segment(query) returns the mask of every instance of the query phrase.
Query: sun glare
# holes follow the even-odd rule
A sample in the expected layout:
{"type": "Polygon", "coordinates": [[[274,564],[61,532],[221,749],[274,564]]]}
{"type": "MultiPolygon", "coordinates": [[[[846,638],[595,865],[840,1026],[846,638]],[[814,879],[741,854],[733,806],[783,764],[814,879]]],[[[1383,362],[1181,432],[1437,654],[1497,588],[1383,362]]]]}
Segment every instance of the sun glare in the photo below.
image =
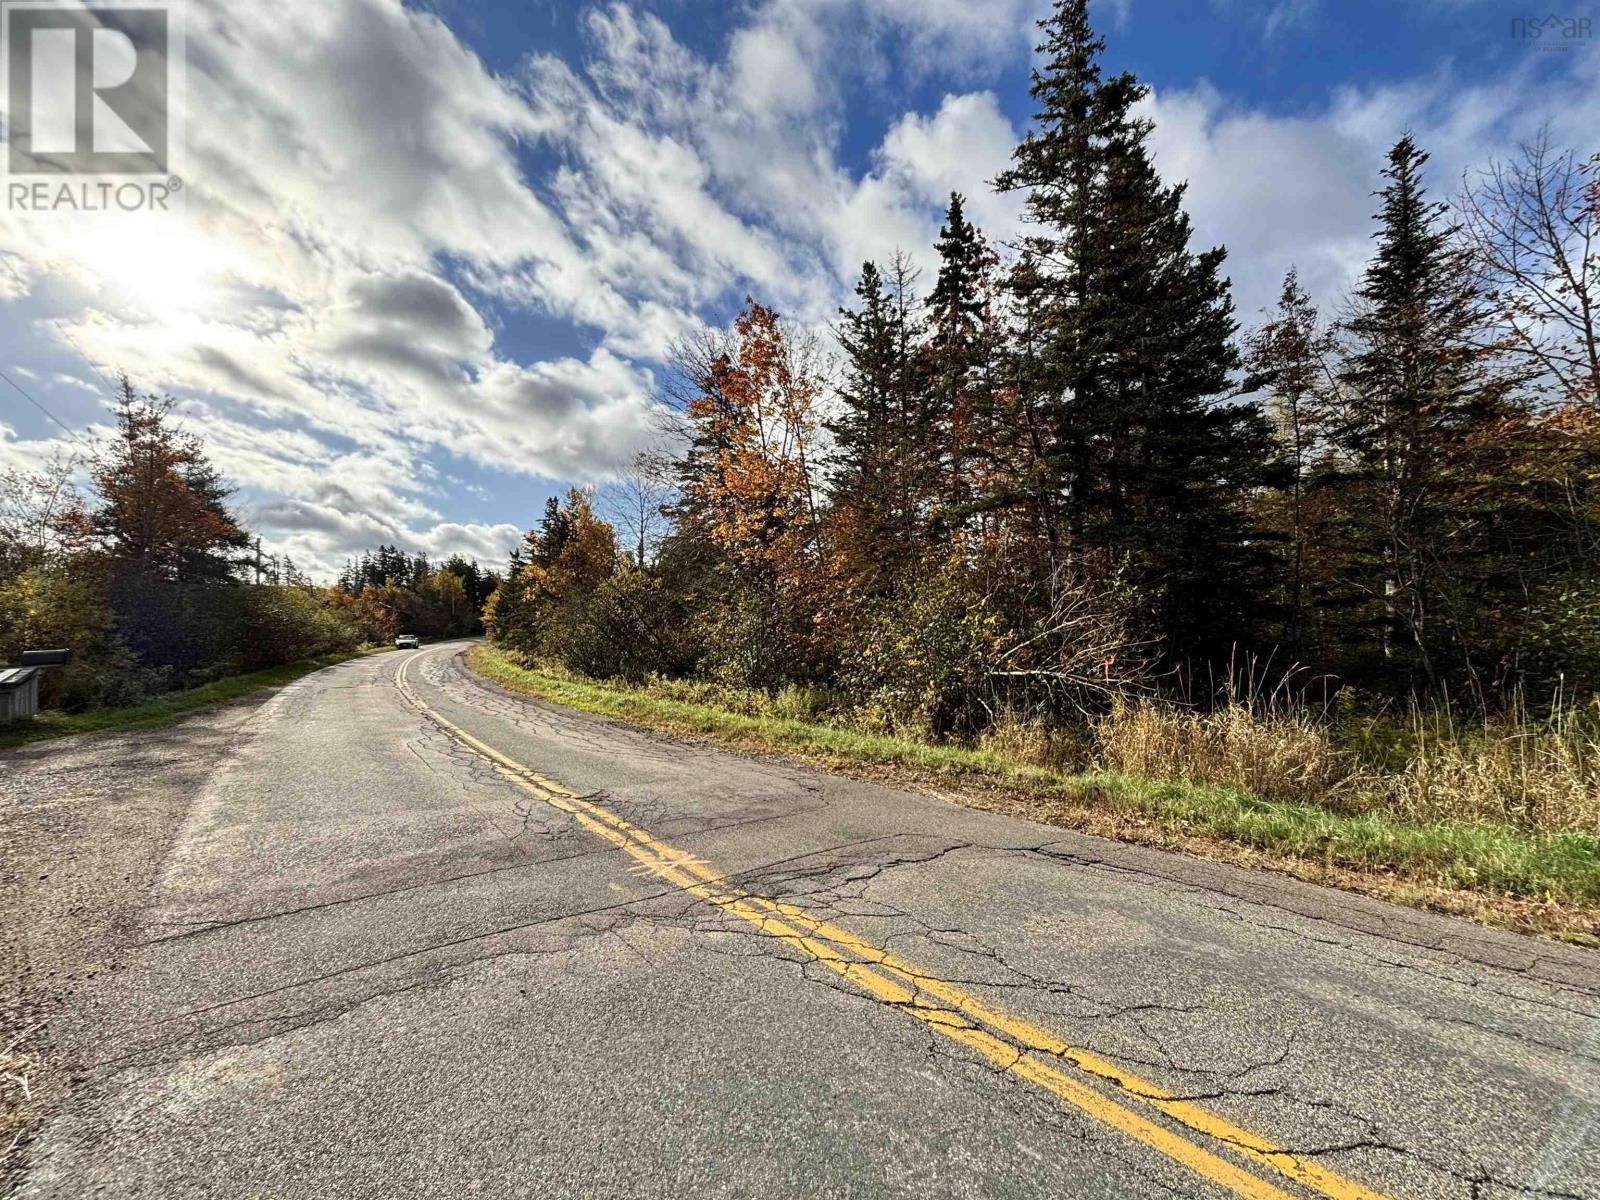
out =
{"type": "Polygon", "coordinates": [[[203,311],[227,265],[228,255],[215,240],[182,223],[163,216],[134,215],[102,221],[76,239],[75,255],[84,270],[96,276],[107,293],[103,299],[139,309],[156,318],[178,313],[197,314],[203,311]]]}

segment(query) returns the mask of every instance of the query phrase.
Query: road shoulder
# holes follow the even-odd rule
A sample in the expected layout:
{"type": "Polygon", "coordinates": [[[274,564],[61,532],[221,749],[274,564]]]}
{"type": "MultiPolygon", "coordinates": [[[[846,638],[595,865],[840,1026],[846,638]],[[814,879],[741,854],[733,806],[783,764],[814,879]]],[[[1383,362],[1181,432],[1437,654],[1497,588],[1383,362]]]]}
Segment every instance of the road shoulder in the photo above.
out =
{"type": "Polygon", "coordinates": [[[125,948],[137,939],[140,917],[172,844],[204,782],[229,756],[274,692],[256,692],[245,699],[210,709],[163,728],[63,738],[0,751],[0,908],[7,914],[0,933],[0,1044],[7,1058],[0,1118],[0,1191],[21,1174],[30,1137],[67,1098],[88,1068],[88,1043],[95,1033],[94,991],[100,979],[123,968],[125,948]]]}

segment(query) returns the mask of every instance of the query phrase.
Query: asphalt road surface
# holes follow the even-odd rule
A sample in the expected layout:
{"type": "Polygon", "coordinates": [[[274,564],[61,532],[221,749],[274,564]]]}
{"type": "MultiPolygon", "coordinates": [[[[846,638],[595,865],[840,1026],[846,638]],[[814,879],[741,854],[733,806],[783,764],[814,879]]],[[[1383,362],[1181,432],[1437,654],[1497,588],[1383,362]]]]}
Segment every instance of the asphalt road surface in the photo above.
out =
{"type": "Polygon", "coordinates": [[[1102,841],[866,783],[683,743],[508,694],[466,672],[459,642],[358,660],[311,675],[225,725],[194,723],[153,738],[41,745],[5,756],[7,804],[37,793],[74,812],[70,841],[138,838],[116,812],[171,813],[147,878],[128,866],[129,916],[109,934],[108,969],[84,972],[53,1020],[79,1079],[27,1147],[22,1197],[740,1196],[1396,1197],[1600,1196],[1600,953],[1517,937],[1256,873],[1102,841]]]}

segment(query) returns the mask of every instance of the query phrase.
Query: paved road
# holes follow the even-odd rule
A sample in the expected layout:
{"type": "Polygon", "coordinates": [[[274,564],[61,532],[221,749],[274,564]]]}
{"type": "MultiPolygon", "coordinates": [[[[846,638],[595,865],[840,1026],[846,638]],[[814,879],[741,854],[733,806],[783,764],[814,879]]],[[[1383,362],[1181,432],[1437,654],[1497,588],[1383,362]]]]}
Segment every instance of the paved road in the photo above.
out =
{"type": "MultiPolygon", "coordinates": [[[[162,744],[189,765],[182,813],[110,971],[86,985],[65,1014],[85,1076],[29,1149],[23,1197],[912,1196],[1494,1197],[1527,1194],[1600,1196],[1600,957],[1271,877],[1080,836],[881,787],[693,746],[510,695],[466,673],[456,644],[350,662],[302,680],[234,724],[203,774],[181,729],[162,744]]],[[[85,752],[83,745],[20,751],[3,765],[13,796],[85,752]]],[[[165,783],[158,753],[97,801],[127,805],[165,783]]]]}

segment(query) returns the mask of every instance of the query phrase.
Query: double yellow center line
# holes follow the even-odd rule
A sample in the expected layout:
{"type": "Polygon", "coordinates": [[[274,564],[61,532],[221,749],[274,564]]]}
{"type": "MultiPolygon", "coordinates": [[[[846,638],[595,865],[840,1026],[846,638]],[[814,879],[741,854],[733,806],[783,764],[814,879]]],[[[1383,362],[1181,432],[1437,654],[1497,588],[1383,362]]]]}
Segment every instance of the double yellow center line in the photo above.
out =
{"type": "Polygon", "coordinates": [[[707,864],[487,745],[425,704],[406,681],[410,657],[397,670],[396,685],[407,700],[450,737],[483,757],[504,778],[630,855],[647,872],[749,923],[761,932],[795,948],[875,998],[1051,1093],[1081,1112],[1146,1145],[1247,1200],[1294,1200],[1294,1195],[1207,1148],[1203,1141],[1221,1145],[1239,1157],[1333,1200],[1388,1200],[1382,1195],[1320,1165],[1315,1159],[1289,1151],[1193,1102],[1182,1099],[1087,1050],[1067,1044],[1058,1037],[799,908],[727,885],[707,864]],[[1064,1069],[1063,1063],[1113,1089],[1119,1098],[1113,1099],[1064,1069]],[[1144,1115],[1145,1107],[1165,1116],[1181,1133],[1144,1115]]]}

